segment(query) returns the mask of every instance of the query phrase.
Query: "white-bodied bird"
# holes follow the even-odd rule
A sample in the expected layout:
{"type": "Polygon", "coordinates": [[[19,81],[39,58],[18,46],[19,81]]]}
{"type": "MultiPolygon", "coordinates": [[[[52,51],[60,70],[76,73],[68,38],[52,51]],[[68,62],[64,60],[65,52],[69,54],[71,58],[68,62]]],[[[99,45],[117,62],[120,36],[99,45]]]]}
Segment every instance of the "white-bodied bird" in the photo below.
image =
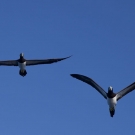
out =
{"type": "Polygon", "coordinates": [[[115,107],[117,103],[117,101],[130,92],[134,90],[135,90],[135,82],[125,88],[117,93],[115,93],[113,92],[113,88],[110,86],[108,89],[108,93],[104,91],[104,89],[102,88],[95,82],[90,78],[87,77],[83,75],[75,74],[71,74],[71,76],[84,82],[90,85],[94,88],[106,99],[109,106],[110,115],[112,118],[115,113],[115,107]]]}
{"type": "Polygon", "coordinates": [[[21,52],[20,57],[18,60],[14,60],[0,61],[0,66],[4,65],[5,66],[19,66],[20,69],[19,74],[24,77],[27,73],[26,68],[25,70],[26,66],[36,65],[43,64],[49,64],[63,60],[68,58],[72,56],[70,56],[65,58],[59,58],[51,59],[47,59],[33,60],[26,60],[24,57],[23,52],[22,54],[21,52]]]}

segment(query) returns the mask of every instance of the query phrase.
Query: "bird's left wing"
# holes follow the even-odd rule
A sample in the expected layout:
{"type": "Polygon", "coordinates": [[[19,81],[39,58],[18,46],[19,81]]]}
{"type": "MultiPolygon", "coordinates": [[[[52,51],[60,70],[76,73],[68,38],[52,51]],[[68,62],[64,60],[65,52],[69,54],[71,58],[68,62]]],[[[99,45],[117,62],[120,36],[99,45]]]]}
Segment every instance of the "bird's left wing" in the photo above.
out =
{"type": "Polygon", "coordinates": [[[117,100],[117,101],[130,92],[134,90],[135,90],[135,82],[133,83],[127,87],[116,94],[117,100]]]}
{"type": "Polygon", "coordinates": [[[71,74],[71,76],[84,82],[90,85],[96,89],[106,100],[107,98],[107,93],[95,82],[90,78],[87,77],[83,75],[75,74],[71,74]]]}
{"type": "Polygon", "coordinates": [[[5,61],[0,61],[0,66],[18,66],[18,64],[17,60],[9,60],[5,61]]]}
{"type": "Polygon", "coordinates": [[[70,57],[72,56],[69,56],[69,57],[61,58],[51,59],[37,60],[26,60],[26,64],[27,66],[34,65],[45,64],[49,64],[60,61],[64,60],[70,57]]]}

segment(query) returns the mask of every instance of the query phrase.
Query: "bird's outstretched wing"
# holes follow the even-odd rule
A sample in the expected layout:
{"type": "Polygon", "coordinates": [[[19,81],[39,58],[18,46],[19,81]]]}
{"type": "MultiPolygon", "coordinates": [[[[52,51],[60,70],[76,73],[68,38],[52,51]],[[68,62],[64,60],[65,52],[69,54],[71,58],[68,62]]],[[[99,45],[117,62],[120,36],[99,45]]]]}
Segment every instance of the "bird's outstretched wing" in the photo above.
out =
{"type": "Polygon", "coordinates": [[[49,64],[60,61],[64,60],[70,57],[72,56],[69,56],[69,57],[61,58],[51,59],[37,60],[26,60],[26,64],[27,66],[34,65],[45,64],[49,64]]]}
{"type": "Polygon", "coordinates": [[[116,94],[117,100],[117,101],[130,92],[134,90],[135,90],[135,82],[133,83],[119,92],[116,94]]]}
{"type": "Polygon", "coordinates": [[[18,64],[17,60],[9,60],[5,61],[0,61],[0,66],[18,66],[18,64]]]}
{"type": "Polygon", "coordinates": [[[84,82],[90,85],[96,89],[106,100],[107,98],[107,93],[95,82],[90,78],[87,77],[83,75],[75,74],[71,74],[71,76],[84,82]]]}

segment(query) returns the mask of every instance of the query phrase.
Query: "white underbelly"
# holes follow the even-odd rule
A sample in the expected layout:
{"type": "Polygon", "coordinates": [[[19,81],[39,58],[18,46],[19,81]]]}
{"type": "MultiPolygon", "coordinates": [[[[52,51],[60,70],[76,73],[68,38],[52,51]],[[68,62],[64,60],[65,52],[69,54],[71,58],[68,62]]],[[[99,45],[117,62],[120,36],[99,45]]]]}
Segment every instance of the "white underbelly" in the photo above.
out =
{"type": "Polygon", "coordinates": [[[21,70],[25,70],[26,64],[26,62],[22,63],[19,63],[18,61],[18,65],[21,70]]]}
{"type": "Polygon", "coordinates": [[[116,106],[117,102],[116,96],[113,98],[107,98],[107,101],[110,108],[112,108],[116,106]]]}

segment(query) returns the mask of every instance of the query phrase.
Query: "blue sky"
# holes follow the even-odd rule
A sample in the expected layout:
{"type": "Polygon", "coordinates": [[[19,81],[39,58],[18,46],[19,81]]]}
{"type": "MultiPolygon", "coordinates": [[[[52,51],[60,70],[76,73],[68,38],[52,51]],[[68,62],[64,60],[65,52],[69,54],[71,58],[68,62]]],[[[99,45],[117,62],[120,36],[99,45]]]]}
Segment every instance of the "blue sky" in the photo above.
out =
{"type": "Polygon", "coordinates": [[[135,91],[129,94],[119,101],[116,107],[116,113],[113,119],[111,118],[108,110],[108,105],[102,96],[94,89],[90,86],[69,76],[72,73],[76,73],[85,75],[92,78],[94,80],[107,91],[108,86],[113,86],[114,91],[117,92],[135,81],[135,64],[134,60],[135,56],[135,26],[135,1],[133,0],[114,1],[102,0],[74,0],[70,1],[64,0],[22,0],[1,0],[0,3],[0,59],[3,60],[18,59],[20,53],[23,52],[26,59],[60,58],[73,55],[71,58],[60,62],[49,65],[44,65],[28,67],[27,68],[28,75],[24,78],[19,75],[19,67],[0,67],[1,80],[0,99],[0,134],[3,135],[84,135],[102,135],[100,134],[109,135],[119,134],[126,135],[135,133],[135,119],[134,121],[135,108],[134,104],[135,100],[135,91]]]}

